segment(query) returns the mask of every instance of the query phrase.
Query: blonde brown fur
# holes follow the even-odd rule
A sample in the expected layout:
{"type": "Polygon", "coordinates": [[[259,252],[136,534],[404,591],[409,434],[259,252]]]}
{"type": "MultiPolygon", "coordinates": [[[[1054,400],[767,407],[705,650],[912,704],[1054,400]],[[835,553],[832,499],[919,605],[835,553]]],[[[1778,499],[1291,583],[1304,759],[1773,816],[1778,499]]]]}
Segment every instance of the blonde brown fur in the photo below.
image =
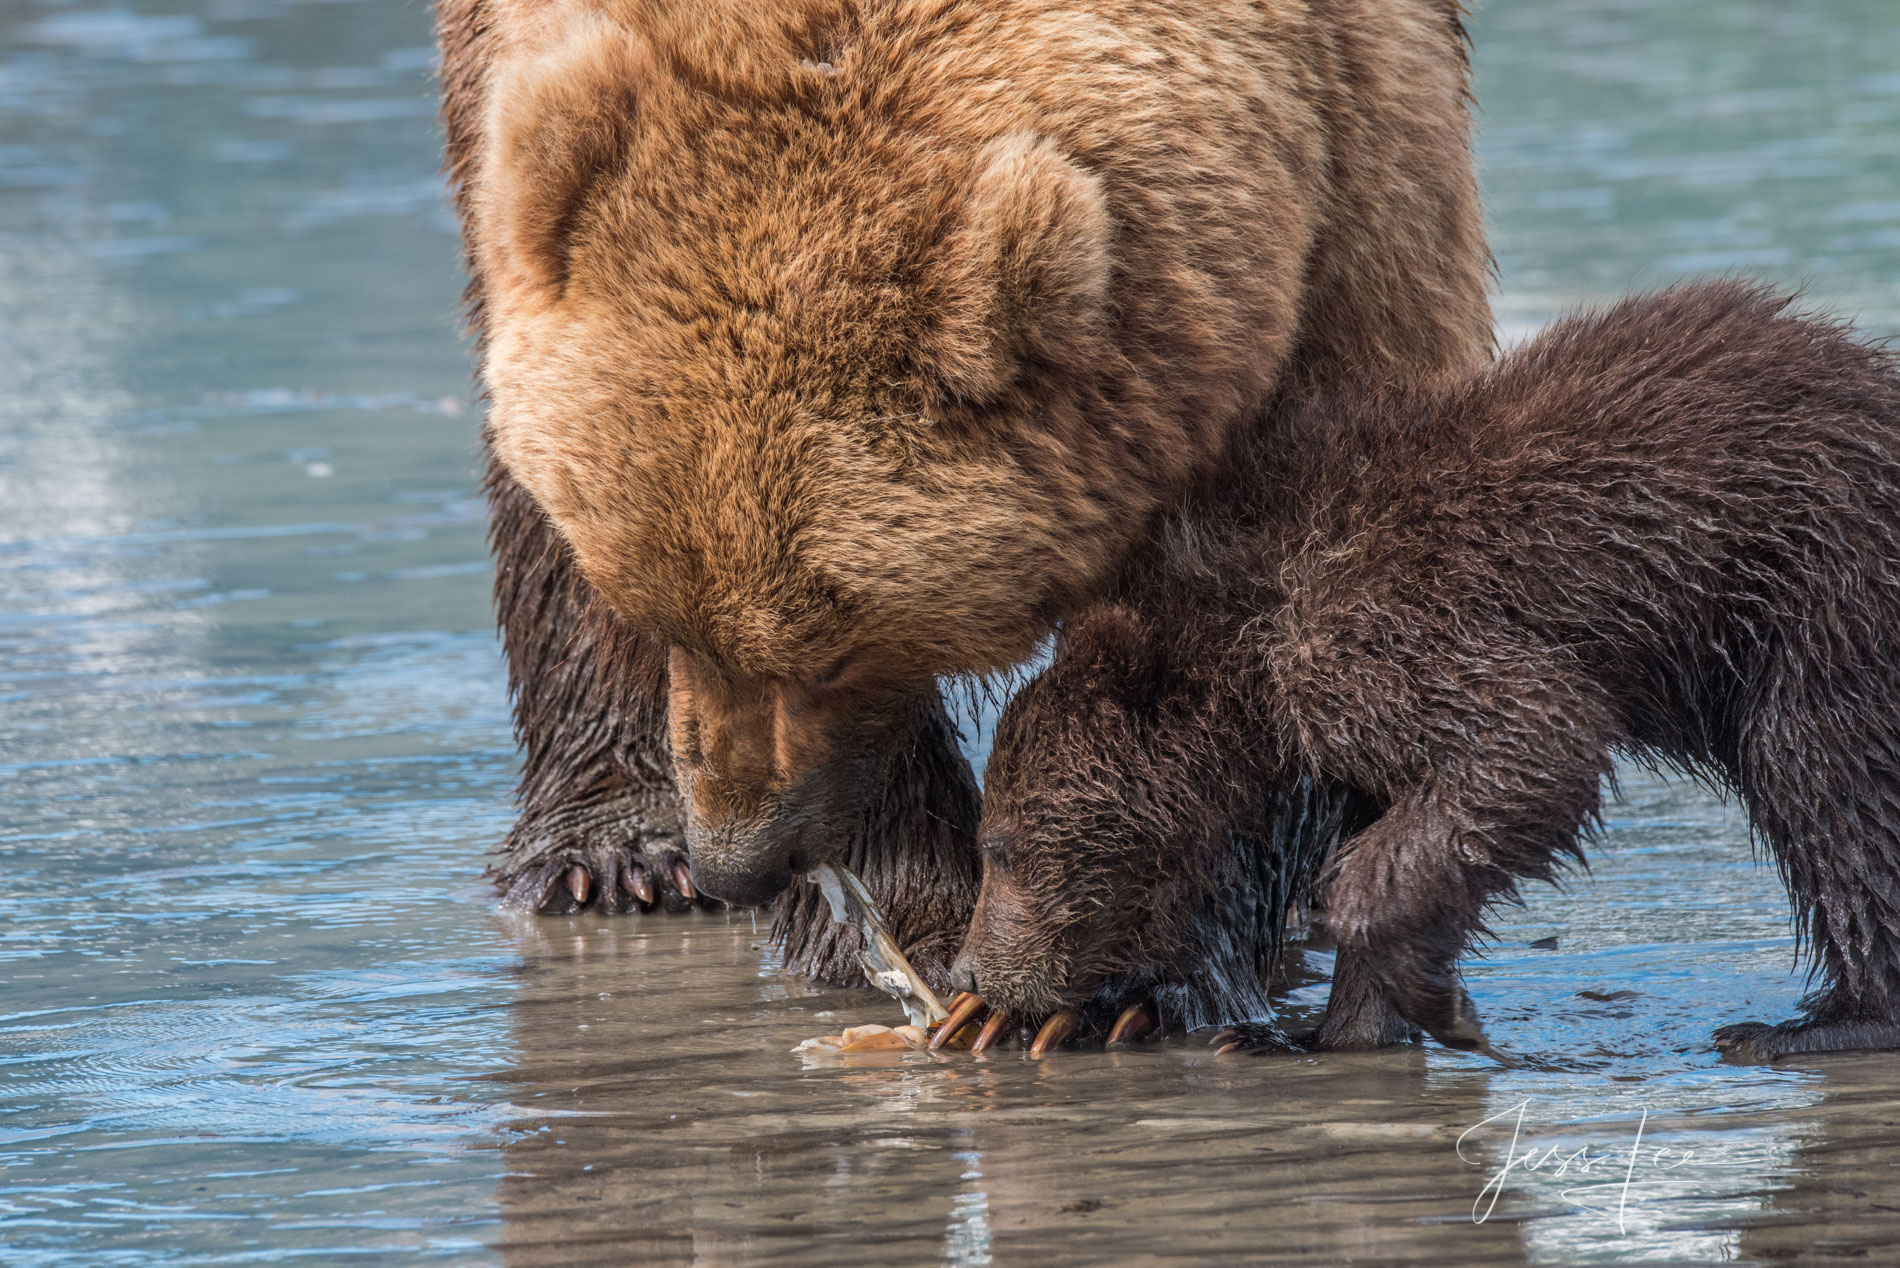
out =
{"type": "Polygon", "coordinates": [[[483,324],[493,453],[546,515],[585,582],[627,627],[673,650],[669,714],[695,867],[721,895],[756,900],[847,841],[891,754],[913,742],[937,677],[1015,664],[1065,615],[1098,594],[1288,382],[1405,379],[1479,363],[1490,350],[1485,249],[1467,147],[1464,46],[1455,8],[1441,0],[1102,0],[1084,7],[1052,0],[442,0],[445,113],[483,324]]]}

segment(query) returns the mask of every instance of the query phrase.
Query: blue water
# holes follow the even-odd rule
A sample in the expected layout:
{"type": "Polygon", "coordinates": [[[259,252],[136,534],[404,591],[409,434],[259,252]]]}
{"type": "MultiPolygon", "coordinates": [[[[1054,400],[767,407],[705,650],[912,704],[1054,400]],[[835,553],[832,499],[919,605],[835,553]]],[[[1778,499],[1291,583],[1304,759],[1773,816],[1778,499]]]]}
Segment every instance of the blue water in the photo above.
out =
{"type": "MultiPolygon", "coordinates": [[[[513,764],[474,475],[477,411],[457,327],[455,233],[437,179],[427,10],[408,0],[144,0],[114,7],[0,0],[0,1120],[0,1258],[9,1264],[211,1262],[363,1254],[519,1264],[594,1260],[1085,1261],[1185,1254],[1302,1262],[1772,1262],[1794,1255],[1886,1257],[1900,1236],[1900,1075],[1884,1056],[1767,1070],[1720,1066],[1705,1038],[1724,1019],[1785,1016],[1802,989],[1776,881],[1753,865],[1740,818],[1693,787],[1631,776],[1591,877],[1506,914],[1471,988],[1519,1069],[1438,1051],[1279,1061],[1218,1060],[1186,1040],[1127,1053],[804,1065],[786,1052],[799,1038],[883,1014],[878,999],[778,979],[748,917],[503,920],[480,877],[484,851],[506,829],[513,764]],[[1646,1148],[1622,1189],[1599,1189],[1639,1130],[1646,1148]]],[[[1900,333],[1900,13],[1886,0],[1772,4],[1734,0],[1502,0],[1473,21],[1503,329],[1516,338],[1570,303],[1696,273],[1742,270],[1800,284],[1879,334],[1900,333]]]]}

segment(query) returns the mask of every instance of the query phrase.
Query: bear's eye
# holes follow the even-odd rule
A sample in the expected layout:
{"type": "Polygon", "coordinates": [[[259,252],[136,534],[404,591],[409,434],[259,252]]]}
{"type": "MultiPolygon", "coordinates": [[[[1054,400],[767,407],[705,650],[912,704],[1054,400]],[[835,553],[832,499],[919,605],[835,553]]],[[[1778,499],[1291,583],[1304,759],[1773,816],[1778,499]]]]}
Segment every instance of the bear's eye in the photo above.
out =
{"type": "Polygon", "coordinates": [[[848,657],[841,656],[829,667],[809,682],[809,686],[816,689],[826,688],[837,683],[848,666],[848,657]]]}

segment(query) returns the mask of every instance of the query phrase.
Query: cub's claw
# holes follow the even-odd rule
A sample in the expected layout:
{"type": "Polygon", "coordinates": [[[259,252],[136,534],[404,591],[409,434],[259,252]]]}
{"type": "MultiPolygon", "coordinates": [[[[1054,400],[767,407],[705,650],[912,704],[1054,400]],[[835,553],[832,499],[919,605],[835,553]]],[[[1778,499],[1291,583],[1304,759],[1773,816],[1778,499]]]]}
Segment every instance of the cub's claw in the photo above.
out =
{"type": "Polygon", "coordinates": [[[1155,1028],[1157,1020],[1152,1009],[1147,1004],[1136,1004],[1121,1013],[1112,1026],[1105,1042],[1105,1048],[1135,1042],[1155,1028]]]}
{"type": "Polygon", "coordinates": [[[1274,1053],[1297,1052],[1302,1050],[1279,1027],[1267,1022],[1248,1022],[1223,1029],[1210,1040],[1210,1046],[1216,1046],[1216,1056],[1239,1052],[1255,1055],[1274,1053]]]}
{"type": "Polygon", "coordinates": [[[506,909],[559,916],[589,908],[608,913],[648,911],[663,904],[668,910],[689,910],[697,898],[681,846],[681,829],[670,789],[628,785],[527,814],[510,831],[488,873],[506,909]],[[689,885],[679,884],[683,873],[689,885]]]}
{"type": "Polygon", "coordinates": [[[936,1029],[927,1045],[931,1051],[942,1050],[974,1019],[987,1008],[980,996],[966,991],[956,997],[949,1006],[948,1016],[936,1029]]]}
{"type": "Polygon", "coordinates": [[[1030,1048],[1029,1055],[1033,1058],[1039,1058],[1052,1049],[1057,1048],[1074,1034],[1081,1025],[1080,1015],[1072,1010],[1062,1010],[1047,1019],[1037,1034],[1030,1048]]]}
{"type": "MultiPolygon", "coordinates": [[[[1024,1022],[1022,1015],[1011,1009],[992,1010],[979,995],[964,991],[951,999],[945,1020],[934,1029],[927,1046],[935,1052],[953,1046],[980,1016],[985,1020],[968,1049],[974,1054],[988,1051],[1024,1022]]],[[[1028,1049],[1029,1056],[1039,1058],[1070,1040],[1083,1028],[1084,1016],[1078,1009],[1063,1009],[1044,1019],[1028,1049]]],[[[1140,1004],[1125,1010],[1112,1028],[1109,1043],[1126,1043],[1142,1036],[1157,1024],[1151,1004],[1140,1004]]]]}
{"type": "Polygon", "coordinates": [[[995,1012],[987,1019],[971,1048],[971,1053],[982,1053],[999,1041],[1006,1031],[1016,1023],[1015,1011],[1006,1009],[995,1012]]]}
{"type": "Polygon", "coordinates": [[[611,914],[652,910],[684,911],[699,907],[710,908],[715,905],[690,886],[690,871],[684,859],[671,849],[656,850],[657,858],[625,847],[585,846],[544,858],[513,871],[493,875],[505,908],[545,915],[565,915],[592,908],[611,914]]]}

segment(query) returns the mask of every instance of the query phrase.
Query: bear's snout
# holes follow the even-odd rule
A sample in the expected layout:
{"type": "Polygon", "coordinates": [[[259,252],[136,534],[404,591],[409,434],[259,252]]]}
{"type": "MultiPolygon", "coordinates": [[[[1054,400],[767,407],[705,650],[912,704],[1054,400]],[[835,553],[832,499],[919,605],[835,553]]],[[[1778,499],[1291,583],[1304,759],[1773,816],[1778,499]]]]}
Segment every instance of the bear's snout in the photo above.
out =
{"type": "Polygon", "coordinates": [[[788,888],[796,872],[789,866],[761,870],[750,868],[733,869],[716,862],[695,857],[690,864],[694,884],[702,893],[735,906],[750,907],[766,905],[788,888]]]}
{"type": "MultiPolygon", "coordinates": [[[[689,815],[687,826],[687,840],[694,884],[705,894],[736,906],[759,906],[769,903],[790,886],[794,878],[825,861],[831,855],[812,840],[814,825],[808,817],[796,813],[716,824],[689,815]]],[[[816,836],[827,836],[820,828],[816,836]]]]}

